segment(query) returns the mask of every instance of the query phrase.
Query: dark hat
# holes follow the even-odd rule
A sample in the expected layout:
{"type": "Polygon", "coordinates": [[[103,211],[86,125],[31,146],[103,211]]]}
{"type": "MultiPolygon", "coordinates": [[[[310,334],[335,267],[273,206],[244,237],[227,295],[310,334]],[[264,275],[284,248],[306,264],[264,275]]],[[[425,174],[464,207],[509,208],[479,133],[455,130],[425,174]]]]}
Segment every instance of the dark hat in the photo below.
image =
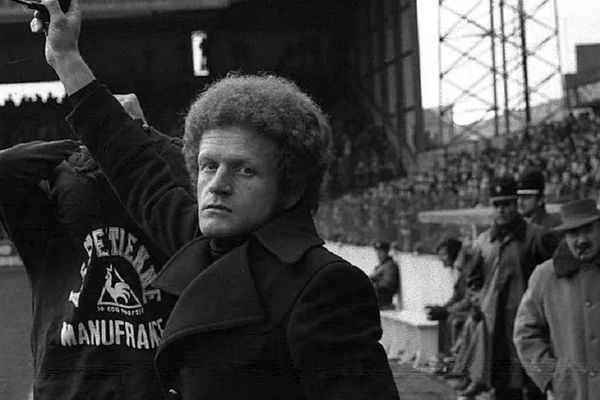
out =
{"type": "Polygon", "coordinates": [[[383,241],[378,241],[374,243],[373,246],[375,249],[380,250],[389,251],[390,247],[390,243],[383,241]]]}
{"type": "Polygon", "coordinates": [[[544,176],[542,172],[538,170],[527,170],[519,179],[518,184],[517,195],[540,195],[544,193],[544,176]]]}
{"type": "Polygon", "coordinates": [[[490,186],[490,199],[493,203],[495,201],[510,200],[517,200],[517,185],[514,179],[510,177],[500,177],[493,182],[490,186]]]}
{"type": "Polygon", "coordinates": [[[584,200],[577,200],[562,205],[560,210],[562,223],[551,230],[555,231],[566,231],[578,228],[600,219],[600,213],[597,208],[596,202],[592,199],[586,199],[584,200]]]}

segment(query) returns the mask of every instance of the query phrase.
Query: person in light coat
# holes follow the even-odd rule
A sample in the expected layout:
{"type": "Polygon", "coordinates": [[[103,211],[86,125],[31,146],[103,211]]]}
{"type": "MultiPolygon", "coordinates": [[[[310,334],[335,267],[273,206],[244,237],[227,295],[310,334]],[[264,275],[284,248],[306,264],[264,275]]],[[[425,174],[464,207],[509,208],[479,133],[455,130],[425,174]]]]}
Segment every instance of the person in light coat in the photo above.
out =
{"type": "Polygon", "coordinates": [[[551,259],[537,267],[531,276],[528,288],[519,307],[515,323],[514,341],[519,357],[527,372],[539,388],[547,392],[549,399],[580,400],[600,399],[600,214],[593,200],[579,200],[564,205],[561,209],[563,223],[555,228],[558,232],[564,232],[565,236],[551,259]]]}

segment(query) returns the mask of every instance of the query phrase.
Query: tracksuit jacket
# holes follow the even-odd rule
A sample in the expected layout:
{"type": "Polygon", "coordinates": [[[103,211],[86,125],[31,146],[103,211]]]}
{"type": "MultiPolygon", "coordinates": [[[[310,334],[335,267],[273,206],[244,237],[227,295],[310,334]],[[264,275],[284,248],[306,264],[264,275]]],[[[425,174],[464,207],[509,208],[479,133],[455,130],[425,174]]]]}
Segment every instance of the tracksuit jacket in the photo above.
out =
{"type": "MultiPolygon", "coordinates": [[[[153,363],[154,356],[161,340],[167,320],[175,301],[174,297],[152,286],[151,282],[168,258],[166,252],[158,247],[138,226],[123,207],[101,171],[84,165],[76,154],[56,168],[46,182],[12,179],[10,172],[20,165],[8,166],[0,172],[0,218],[23,260],[31,284],[33,317],[31,340],[34,363],[33,399],[49,400],[66,399],[106,400],[119,399],[162,399],[163,395],[153,363]]],[[[179,148],[174,146],[169,139],[151,131],[147,139],[172,163],[182,165],[175,170],[183,171],[183,159],[179,148]]]]}

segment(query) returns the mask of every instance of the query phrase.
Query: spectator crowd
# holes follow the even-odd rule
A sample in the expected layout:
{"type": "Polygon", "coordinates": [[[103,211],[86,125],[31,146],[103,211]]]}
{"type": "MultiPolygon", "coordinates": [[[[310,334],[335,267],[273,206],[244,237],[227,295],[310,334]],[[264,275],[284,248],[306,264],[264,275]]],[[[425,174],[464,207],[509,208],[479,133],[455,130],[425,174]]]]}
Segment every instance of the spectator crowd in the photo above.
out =
{"type": "Polygon", "coordinates": [[[571,114],[563,121],[544,124],[530,129],[529,133],[502,137],[502,143],[493,145],[481,141],[459,152],[448,149],[434,161],[432,167],[398,179],[382,180],[369,187],[346,192],[336,198],[332,197],[321,205],[317,220],[320,231],[329,240],[362,245],[378,240],[395,241],[399,250],[412,251],[418,248],[434,253],[437,242],[450,233],[438,226],[419,224],[416,215],[421,211],[479,207],[489,205],[489,186],[494,177],[511,175],[516,179],[528,169],[538,169],[544,172],[546,184],[545,195],[546,203],[561,203],[583,198],[598,198],[600,187],[600,120],[585,112],[576,117],[571,114]]]}

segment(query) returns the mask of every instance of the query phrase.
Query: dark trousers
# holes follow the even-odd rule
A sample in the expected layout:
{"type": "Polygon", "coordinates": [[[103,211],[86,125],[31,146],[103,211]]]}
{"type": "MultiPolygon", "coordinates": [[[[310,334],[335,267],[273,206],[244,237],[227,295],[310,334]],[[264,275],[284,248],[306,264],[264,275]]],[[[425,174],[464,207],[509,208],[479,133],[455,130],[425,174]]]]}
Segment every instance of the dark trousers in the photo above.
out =
{"type": "Polygon", "coordinates": [[[495,387],[495,392],[496,400],[546,400],[546,396],[535,384],[531,379],[531,378],[524,373],[523,378],[523,385],[522,389],[507,388],[499,387],[495,387]]]}

